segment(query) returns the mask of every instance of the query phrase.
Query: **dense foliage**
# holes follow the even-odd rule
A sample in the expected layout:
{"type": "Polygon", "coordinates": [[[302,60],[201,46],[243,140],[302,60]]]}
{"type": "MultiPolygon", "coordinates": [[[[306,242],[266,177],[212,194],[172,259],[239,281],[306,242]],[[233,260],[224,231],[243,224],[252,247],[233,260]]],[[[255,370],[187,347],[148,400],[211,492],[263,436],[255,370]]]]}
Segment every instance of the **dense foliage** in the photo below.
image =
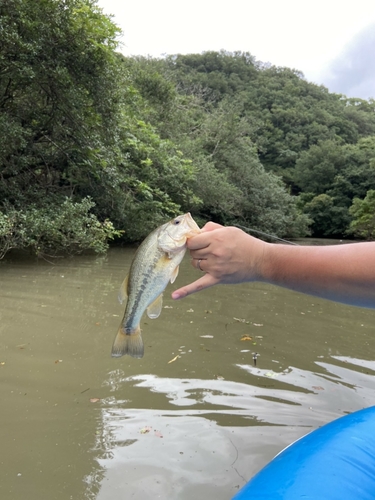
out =
{"type": "Polygon", "coordinates": [[[370,220],[375,186],[375,103],[329,93],[326,88],[309,83],[295,70],[263,65],[248,53],[209,52],[201,54],[167,56],[161,59],[124,57],[117,52],[118,27],[98,7],[95,0],[3,0],[0,4],[0,230],[0,258],[11,248],[28,248],[39,254],[92,250],[103,252],[109,239],[136,241],[144,237],[153,227],[180,212],[189,211],[201,222],[210,219],[226,224],[238,224],[286,237],[306,235],[309,227],[314,235],[373,237],[370,220]]]}
{"type": "Polygon", "coordinates": [[[351,232],[355,235],[365,239],[375,239],[375,190],[369,190],[366,195],[366,197],[362,200],[355,198],[349,212],[354,216],[350,226],[349,232],[351,232]]]}

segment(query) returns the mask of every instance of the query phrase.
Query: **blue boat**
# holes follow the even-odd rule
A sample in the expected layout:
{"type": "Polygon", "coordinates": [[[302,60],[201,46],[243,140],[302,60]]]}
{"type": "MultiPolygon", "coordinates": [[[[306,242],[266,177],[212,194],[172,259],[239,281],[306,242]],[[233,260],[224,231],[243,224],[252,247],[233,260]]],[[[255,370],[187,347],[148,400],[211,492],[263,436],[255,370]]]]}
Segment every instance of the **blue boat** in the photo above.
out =
{"type": "Polygon", "coordinates": [[[248,482],[235,496],[234,500],[375,500],[375,406],[352,413],[337,419],[310,433],[286,448],[248,482]]]}

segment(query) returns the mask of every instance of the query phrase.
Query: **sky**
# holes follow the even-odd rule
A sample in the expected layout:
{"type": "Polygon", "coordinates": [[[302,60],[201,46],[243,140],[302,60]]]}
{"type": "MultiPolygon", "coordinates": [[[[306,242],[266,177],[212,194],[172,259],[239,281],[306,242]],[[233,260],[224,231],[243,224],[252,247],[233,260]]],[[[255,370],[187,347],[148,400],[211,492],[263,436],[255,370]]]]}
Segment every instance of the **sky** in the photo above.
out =
{"type": "Polygon", "coordinates": [[[212,50],[241,51],[251,53],[257,60],[302,71],[307,80],[328,87],[330,91],[344,94],[350,97],[375,98],[375,0],[188,0],[98,0],[98,4],[105,14],[113,14],[113,20],[123,31],[121,50],[125,55],[141,55],[159,57],[165,54],[176,54],[199,53],[212,50]]]}

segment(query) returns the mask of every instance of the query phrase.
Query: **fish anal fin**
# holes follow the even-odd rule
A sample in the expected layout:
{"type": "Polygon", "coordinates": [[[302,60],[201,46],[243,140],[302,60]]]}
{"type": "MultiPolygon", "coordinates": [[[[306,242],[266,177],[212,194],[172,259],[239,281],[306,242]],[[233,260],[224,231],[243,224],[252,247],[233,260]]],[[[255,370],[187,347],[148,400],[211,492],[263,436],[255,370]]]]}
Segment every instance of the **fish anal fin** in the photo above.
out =
{"type": "Polygon", "coordinates": [[[118,299],[121,305],[125,300],[127,300],[128,296],[127,287],[128,289],[128,281],[129,275],[127,275],[124,280],[120,288],[118,295],[118,299]]]}
{"type": "Polygon", "coordinates": [[[130,333],[126,333],[121,325],[115,338],[112,348],[112,357],[120,357],[127,354],[135,358],[142,358],[144,354],[144,348],[143,341],[141,335],[141,330],[139,324],[134,331],[130,333]]]}
{"type": "Polygon", "coordinates": [[[179,266],[176,266],[176,267],[172,273],[170,278],[170,282],[173,283],[176,279],[178,275],[179,271],[179,266]]]}
{"type": "Polygon", "coordinates": [[[155,301],[150,304],[147,308],[147,314],[150,319],[154,319],[158,318],[161,312],[162,308],[163,298],[163,294],[160,294],[155,300],[155,301]]]}

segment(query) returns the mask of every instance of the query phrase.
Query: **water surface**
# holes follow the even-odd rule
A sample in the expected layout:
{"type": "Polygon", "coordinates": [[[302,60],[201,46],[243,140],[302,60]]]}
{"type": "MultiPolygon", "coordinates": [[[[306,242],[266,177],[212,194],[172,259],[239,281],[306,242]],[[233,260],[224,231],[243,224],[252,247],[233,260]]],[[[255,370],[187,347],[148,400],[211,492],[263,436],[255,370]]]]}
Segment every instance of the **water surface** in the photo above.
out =
{"type": "Polygon", "coordinates": [[[0,498],[5,500],[82,499],[110,500],[163,498],[185,500],[200,498],[219,500],[229,499],[256,472],[284,447],[311,430],[344,414],[375,404],[374,389],[375,359],[374,311],[341,305],[266,285],[254,284],[215,287],[177,302],[170,300],[170,291],[200,276],[186,257],[175,284],[168,287],[161,316],[156,320],[143,319],[142,325],[146,356],[140,360],[124,357],[116,360],[110,357],[111,345],[125,308],[117,302],[117,292],[130,264],[134,250],[116,248],[103,258],[85,257],[58,260],[53,264],[28,258],[10,257],[0,263],[0,403],[0,498]],[[258,353],[256,367],[253,360],[254,353],[258,353]]]}

